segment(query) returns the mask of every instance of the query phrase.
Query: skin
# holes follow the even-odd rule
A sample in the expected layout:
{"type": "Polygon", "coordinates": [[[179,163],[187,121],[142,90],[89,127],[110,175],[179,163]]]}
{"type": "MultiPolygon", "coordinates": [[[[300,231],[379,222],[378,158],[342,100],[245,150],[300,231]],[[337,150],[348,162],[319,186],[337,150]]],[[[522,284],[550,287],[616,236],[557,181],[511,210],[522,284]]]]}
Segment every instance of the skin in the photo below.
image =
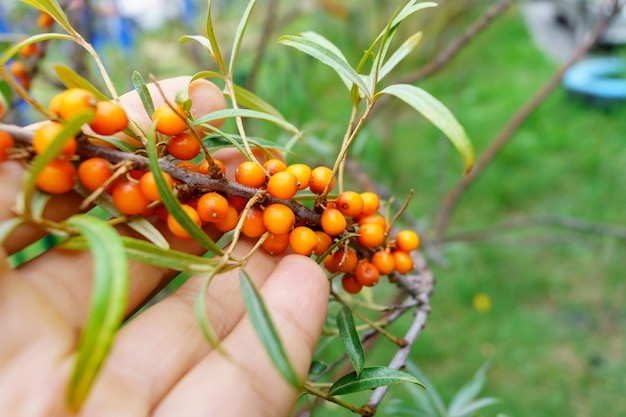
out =
{"type": "MultiPolygon", "coordinates": [[[[210,286],[206,301],[208,315],[229,358],[210,348],[201,333],[193,313],[193,303],[203,281],[202,277],[192,277],[176,292],[152,306],[121,329],[100,375],[79,415],[83,416],[239,416],[243,415],[270,416],[288,415],[299,393],[282,379],[265,352],[246,313],[238,283],[238,271],[218,275],[210,286]]],[[[86,317],[91,287],[91,255],[87,252],[69,251],[55,248],[16,270],[9,270],[5,256],[26,246],[41,236],[41,232],[30,226],[20,228],[10,235],[0,250],[0,313],[0,415],[39,416],[59,416],[74,415],[65,408],[66,386],[72,369],[78,337],[86,317]]],[[[328,297],[328,281],[319,266],[309,258],[297,255],[277,257],[258,251],[252,257],[247,269],[260,289],[289,356],[298,374],[304,380],[324,321],[328,297]]],[[[131,278],[128,314],[136,310],[173,277],[174,272],[142,264],[130,263],[131,278]]],[[[0,165],[0,222],[12,217],[11,208],[19,191],[22,169],[16,162],[7,162],[0,165]]],[[[223,97],[217,86],[200,79],[189,88],[195,117],[226,106],[223,97]]],[[[61,220],[72,214],[80,199],[74,195],[54,197],[45,215],[61,220]]],[[[140,102],[134,94],[126,94],[123,99],[131,117],[144,126],[149,122],[143,114],[140,102]]],[[[169,99],[189,82],[189,78],[181,77],[160,82],[169,99]]],[[[228,173],[242,160],[238,153],[228,150],[215,155],[224,161],[228,173]]],[[[196,254],[203,253],[198,244],[172,238],[172,248],[196,254]]],[[[236,249],[236,255],[244,255],[252,246],[252,242],[242,241],[236,249]]],[[[213,238],[220,237],[216,230],[206,229],[213,238]]],[[[170,236],[161,223],[157,225],[166,237],[170,236]]],[[[120,233],[133,234],[123,226],[119,226],[120,233]]],[[[158,102],[158,92],[152,95],[158,102]]]]}

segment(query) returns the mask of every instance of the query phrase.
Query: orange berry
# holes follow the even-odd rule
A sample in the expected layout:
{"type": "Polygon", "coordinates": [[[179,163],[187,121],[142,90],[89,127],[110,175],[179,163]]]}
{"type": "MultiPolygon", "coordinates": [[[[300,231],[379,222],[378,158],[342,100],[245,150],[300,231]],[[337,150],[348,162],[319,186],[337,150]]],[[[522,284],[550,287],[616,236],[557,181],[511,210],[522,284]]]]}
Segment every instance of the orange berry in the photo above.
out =
{"type": "Polygon", "coordinates": [[[101,135],[111,135],[124,130],[128,124],[128,118],[124,109],[115,103],[110,101],[99,101],[96,105],[94,117],[89,125],[94,132],[101,135]]]}
{"type": "Polygon", "coordinates": [[[317,244],[314,250],[314,255],[320,256],[330,249],[332,245],[332,238],[326,233],[322,231],[315,231],[317,239],[317,244]]]}
{"type": "Polygon", "coordinates": [[[352,294],[356,294],[360,292],[363,286],[356,278],[354,274],[348,273],[342,276],[341,284],[343,289],[348,293],[352,294]]]}
{"type": "Polygon", "coordinates": [[[395,250],[392,254],[394,260],[395,270],[400,273],[408,273],[412,271],[414,266],[414,262],[408,253],[399,250],[395,250]]]}
{"type": "Polygon", "coordinates": [[[60,93],[61,97],[58,103],[58,114],[62,119],[67,120],[80,113],[86,111],[95,111],[97,104],[97,98],[93,93],[85,89],[79,88],[70,88],[60,93]]]}
{"type": "Polygon", "coordinates": [[[228,232],[234,229],[238,222],[239,218],[239,214],[237,210],[231,205],[229,205],[227,210],[226,215],[221,221],[213,223],[214,228],[217,230],[224,233],[228,232]]]}
{"type": "Polygon", "coordinates": [[[113,174],[113,171],[110,164],[106,159],[98,157],[94,157],[86,160],[82,161],[78,167],[77,174],[78,172],[78,178],[82,185],[90,191],[94,191],[101,187],[113,174]]]}
{"type": "MultiPolygon", "coordinates": [[[[141,177],[139,181],[140,188],[145,197],[151,201],[161,201],[161,196],[158,189],[153,172],[151,171],[146,171],[141,177]]],[[[163,176],[169,188],[172,189],[174,185],[174,182],[172,178],[167,172],[163,172],[163,176]]]]}
{"type": "Polygon", "coordinates": [[[305,226],[300,226],[293,229],[289,235],[289,244],[293,251],[297,254],[308,256],[312,254],[318,244],[318,238],[315,232],[311,229],[305,226]]]}
{"type": "Polygon", "coordinates": [[[387,230],[387,223],[384,217],[378,214],[372,214],[361,217],[359,217],[358,224],[361,226],[365,224],[372,223],[380,225],[383,229],[387,230]]]}
{"type": "Polygon", "coordinates": [[[371,248],[375,247],[380,246],[385,242],[385,231],[379,224],[371,223],[367,223],[359,227],[357,240],[362,246],[371,248]]]}
{"type": "Polygon", "coordinates": [[[281,172],[286,170],[286,165],[283,161],[278,159],[272,158],[263,163],[263,167],[267,172],[270,176],[271,176],[277,173],[277,172],[281,172]]]}
{"type": "Polygon", "coordinates": [[[156,123],[155,127],[157,131],[165,135],[174,136],[180,134],[187,128],[186,124],[187,116],[183,108],[179,105],[174,106],[175,110],[165,103],[163,105],[155,109],[151,120],[156,123]]]}
{"type": "MultiPolygon", "coordinates": [[[[203,174],[209,174],[209,162],[205,159],[198,164],[198,172],[202,173],[203,174]]],[[[223,162],[221,160],[213,158],[213,161],[218,168],[221,173],[222,176],[226,175],[225,174],[225,166],[223,162]]]]}
{"type": "Polygon", "coordinates": [[[189,171],[199,173],[199,169],[197,165],[190,161],[180,161],[176,163],[178,167],[189,171]]]}
{"type": "Polygon", "coordinates": [[[362,211],[362,215],[369,215],[373,214],[377,212],[380,206],[380,201],[378,195],[372,192],[363,192],[361,194],[364,204],[362,211]]]}
{"type": "Polygon", "coordinates": [[[292,164],[287,167],[286,171],[291,173],[296,176],[298,185],[298,190],[303,190],[310,186],[309,185],[311,180],[312,171],[310,167],[304,164],[292,164]]]}
{"type": "Polygon", "coordinates": [[[184,132],[177,135],[170,137],[166,144],[168,153],[177,159],[184,160],[190,160],[194,158],[199,154],[201,147],[199,140],[191,133],[187,132],[184,132]]]}
{"type": "Polygon", "coordinates": [[[230,205],[232,205],[237,211],[238,212],[242,212],[249,201],[250,200],[244,197],[230,196],[227,199],[230,205]]]}
{"type": "MultiPolygon", "coordinates": [[[[168,229],[178,238],[184,240],[191,240],[192,237],[180,224],[171,214],[169,214],[167,220],[168,229]]],[[[181,206],[186,215],[195,223],[199,226],[202,226],[201,221],[196,210],[192,207],[186,204],[182,204],[181,206]]]]}
{"type": "Polygon", "coordinates": [[[332,170],[327,167],[321,166],[313,169],[311,173],[311,180],[309,186],[310,190],[315,194],[321,194],[330,182],[329,191],[332,190],[335,184],[335,179],[332,175],[332,170]]]}
{"type": "Polygon", "coordinates": [[[235,180],[239,183],[250,187],[257,188],[261,187],[265,183],[266,179],[265,171],[262,166],[255,162],[251,161],[246,161],[241,163],[238,167],[235,172],[235,180]]]}
{"type": "Polygon", "coordinates": [[[126,215],[138,215],[145,211],[150,202],[146,196],[143,193],[138,183],[129,181],[122,181],[115,186],[112,193],[113,201],[116,208],[122,213],[126,215]]]}
{"type": "Polygon", "coordinates": [[[241,232],[246,236],[252,238],[257,238],[263,235],[267,230],[263,220],[264,215],[263,211],[258,207],[251,207],[246,213],[245,218],[242,225],[241,232]]]}
{"type": "Polygon", "coordinates": [[[397,249],[406,252],[410,252],[418,248],[420,242],[419,237],[415,231],[411,230],[401,230],[396,236],[395,242],[397,249]]]}
{"type": "Polygon", "coordinates": [[[265,226],[271,233],[278,234],[284,234],[289,232],[295,223],[296,220],[295,215],[291,209],[284,204],[276,203],[277,204],[272,204],[265,208],[263,212],[263,222],[265,226]]]}
{"type": "MultiPolygon", "coordinates": [[[[49,146],[58,135],[63,128],[63,125],[54,121],[47,121],[40,126],[35,132],[33,136],[33,147],[36,153],[40,154],[44,153],[49,146]]],[[[76,153],[77,147],[77,143],[75,137],[69,137],[61,150],[61,154],[67,157],[71,157],[76,153]]]]}
{"type": "Polygon", "coordinates": [[[8,63],[7,67],[9,71],[13,76],[17,78],[28,77],[29,73],[28,69],[25,64],[24,62],[17,60],[12,60],[12,61],[8,63]]]}
{"type": "Polygon", "coordinates": [[[337,271],[342,272],[352,272],[357,265],[358,259],[355,251],[351,249],[346,249],[348,250],[340,249],[333,254],[333,263],[337,271]]]}
{"type": "Polygon", "coordinates": [[[323,260],[323,264],[327,271],[333,274],[337,272],[339,272],[338,271],[334,263],[333,254],[328,254],[323,260]]]}
{"type": "Polygon", "coordinates": [[[328,208],[321,214],[321,225],[323,229],[327,234],[331,236],[335,236],[341,233],[345,230],[347,226],[347,222],[343,214],[337,209],[332,208],[328,208]]]}
{"type": "Polygon", "coordinates": [[[380,278],[380,274],[377,268],[371,263],[367,261],[362,261],[357,264],[354,273],[356,280],[364,286],[371,287],[377,284],[380,278]]]}
{"type": "Polygon", "coordinates": [[[50,194],[63,194],[71,191],[75,183],[76,169],[71,162],[64,160],[57,159],[52,161],[46,165],[40,173],[36,180],[36,186],[41,190],[50,194]]]}
{"type": "Polygon", "coordinates": [[[285,252],[289,245],[290,234],[277,234],[269,233],[267,239],[262,243],[262,247],[265,251],[271,255],[277,255],[285,252]]]}
{"type": "Polygon", "coordinates": [[[395,262],[393,256],[388,251],[382,250],[377,252],[373,255],[370,262],[374,265],[381,275],[385,275],[389,274],[393,272],[395,268],[395,262]]]}
{"type": "Polygon", "coordinates": [[[364,204],[363,200],[360,194],[353,191],[347,191],[340,193],[336,200],[337,209],[347,216],[356,216],[360,214],[363,208],[364,204]]]}
{"type": "Polygon", "coordinates": [[[13,137],[4,131],[0,131],[0,163],[6,160],[8,156],[7,150],[15,147],[15,143],[13,137]]]}
{"type": "Polygon", "coordinates": [[[228,213],[229,204],[226,198],[220,194],[215,192],[210,192],[201,196],[198,201],[197,210],[200,217],[204,222],[210,222],[212,223],[219,222],[225,219],[228,213]]]}
{"type": "Polygon", "coordinates": [[[38,56],[41,52],[41,48],[39,44],[35,43],[31,43],[21,48],[20,52],[19,52],[22,57],[27,58],[38,56]]]}
{"type": "Polygon", "coordinates": [[[280,171],[270,177],[267,184],[267,192],[274,197],[283,200],[291,199],[297,193],[298,189],[297,178],[292,173],[285,171],[280,171]]]}
{"type": "Polygon", "coordinates": [[[45,12],[41,11],[37,19],[37,26],[42,29],[48,29],[53,25],[54,21],[54,20],[51,15],[45,12]]]}

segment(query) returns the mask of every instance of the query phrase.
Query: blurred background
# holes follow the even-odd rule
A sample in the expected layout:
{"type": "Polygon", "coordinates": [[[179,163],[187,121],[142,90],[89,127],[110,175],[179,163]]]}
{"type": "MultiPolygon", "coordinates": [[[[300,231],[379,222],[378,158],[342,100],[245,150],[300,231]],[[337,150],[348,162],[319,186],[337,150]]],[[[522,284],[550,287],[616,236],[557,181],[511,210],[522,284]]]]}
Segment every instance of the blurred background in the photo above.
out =
{"type": "MultiPolygon", "coordinates": [[[[626,322],[626,120],[624,68],[601,76],[615,81],[616,94],[608,98],[592,89],[580,92],[559,83],[511,136],[507,144],[457,201],[444,234],[435,240],[435,227],[445,196],[462,179],[462,161],[442,133],[401,102],[384,102],[357,141],[351,159],[387,192],[402,202],[411,188],[416,192],[408,210],[423,236],[426,256],[437,280],[430,318],[411,355],[446,404],[486,361],[490,363],[482,395],[500,400],[475,416],[622,416],[626,407],[626,356],[624,333],[626,322]]],[[[430,92],[451,109],[466,130],[480,156],[514,115],[558,70],[579,45],[597,18],[598,2],[550,1],[441,0],[439,7],[422,11],[402,25],[396,44],[418,31],[423,31],[422,43],[385,81],[411,81],[430,92]],[[425,75],[418,72],[460,38],[495,5],[508,3],[480,30],[463,40],[467,42],[439,69],[425,75]]],[[[305,140],[295,146],[293,157],[313,165],[334,160],[350,111],[350,96],[333,71],[308,57],[276,42],[278,36],[312,29],[336,43],[354,66],[402,0],[344,0],[265,0],[257,4],[240,57],[237,82],[254,90],[305,132],[305,140]]],[[[132,71],[161,78],[215,68],[206,53],[190,43],[179,44],[178,39],[185,34],[204,34],[207,2],[155,0],[84,1],[70,1],[67,11],[100,52],[120,92],[131,88],[132,71]]],[[[31,80],[31,93],[45,104],[61,87],[52,68],[57,62],[69,65],[95,82],[99,81],[88,58],[68,44],[50,43],[31,80]]],[[[0,2],[0,41],[9,42],[24,33],[35,33],[37,14],[16,0],[0,2]]],[[[214,1],[214,17],[220,41],[227,51],[247,0],[214,1]]],[[[622,15],[617,14],[601,43],[584,58],[624,58],[622,15]]],[[[397,386],[380,415],[421,415],[410,391],[397,386]]],[[[290,139],[266,124],[253,125],[253,134],[285,142],[290,139]]],[[[38,118],[23,105],[6,117],[22,125],[38,118]]],[[[382,341],[369,356],[390,357],[396,349],[382,341]]],[[[325,415],[350,415],[347,411],[329,407],[325,415]]],[[[396,323],[392,329],[401,334],[408,321],[396,323]]]]}

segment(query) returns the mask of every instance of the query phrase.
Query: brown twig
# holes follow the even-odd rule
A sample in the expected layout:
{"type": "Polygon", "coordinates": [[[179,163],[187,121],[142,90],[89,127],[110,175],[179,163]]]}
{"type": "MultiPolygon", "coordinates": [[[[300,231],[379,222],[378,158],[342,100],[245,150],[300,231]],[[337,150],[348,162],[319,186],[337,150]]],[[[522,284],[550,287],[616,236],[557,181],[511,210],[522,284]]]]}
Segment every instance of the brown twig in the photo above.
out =
{"type": "Polygon", "coordinates": [[[534,216],[512,220],[493,225],[480,230],[461,232],[445,236],[441,242],[462,241],[470,242],[487,239],[496,234],[500,234],[522,228],[545,226],[554,226],[572,230],[577,232],[586,233],[622,239],[626,239],[626,227],[589,221],[582,219],[566,216],[546,215],[534,216]]]}
{"type": "MultiPolygon", "coordinates": [[[[560,83],[564,74],[571,66],[582,58],[595,44],[608,23],[610,16],[600,13],[600,18],[595,26],[575,50],[570,57],[542,87],[524,104],[518,109],[504,126],[496,135],[477,160],[472,170],[459,181],[445,197],[436,222],[435,238],[441,240],[449,224],[452,212],[461,196],[475,181],[478,176],[484,171],[501,149],[505,146],[525,120],[538,108],[560,83]]],[[[600,6],[607,10],[615,10],[616,0],[607,0],[600,6]]]]}

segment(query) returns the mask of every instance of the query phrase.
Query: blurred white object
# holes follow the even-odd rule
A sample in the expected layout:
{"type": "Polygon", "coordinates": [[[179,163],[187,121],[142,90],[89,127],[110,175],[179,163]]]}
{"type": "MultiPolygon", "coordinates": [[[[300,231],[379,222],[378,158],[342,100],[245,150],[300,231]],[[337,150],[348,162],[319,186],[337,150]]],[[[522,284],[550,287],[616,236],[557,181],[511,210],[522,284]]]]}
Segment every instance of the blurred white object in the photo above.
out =
{"type": "MultiPolygon", "coordinates": [[[[580,38],[593,28],[601,14],[611,15],[612,10],[606,10],[603,6],[606,0],[553,0],[557,17],[571,27],[576,37],[580,38]]],[[[606,29],[599,39],[599,43],[607,45],[622,44],[626,43],[626,0],[617,0],[621,8],[609,23],[606,29]]]]}
{"type": "Polygon", "coordinates": [[[117,7],[120,15],[132,19],[137,22],[140,27],[145,30],[155,30],[162,26],[166,21],[179,18],[183,7],[181,0],[117,0],[117,7]]]}

